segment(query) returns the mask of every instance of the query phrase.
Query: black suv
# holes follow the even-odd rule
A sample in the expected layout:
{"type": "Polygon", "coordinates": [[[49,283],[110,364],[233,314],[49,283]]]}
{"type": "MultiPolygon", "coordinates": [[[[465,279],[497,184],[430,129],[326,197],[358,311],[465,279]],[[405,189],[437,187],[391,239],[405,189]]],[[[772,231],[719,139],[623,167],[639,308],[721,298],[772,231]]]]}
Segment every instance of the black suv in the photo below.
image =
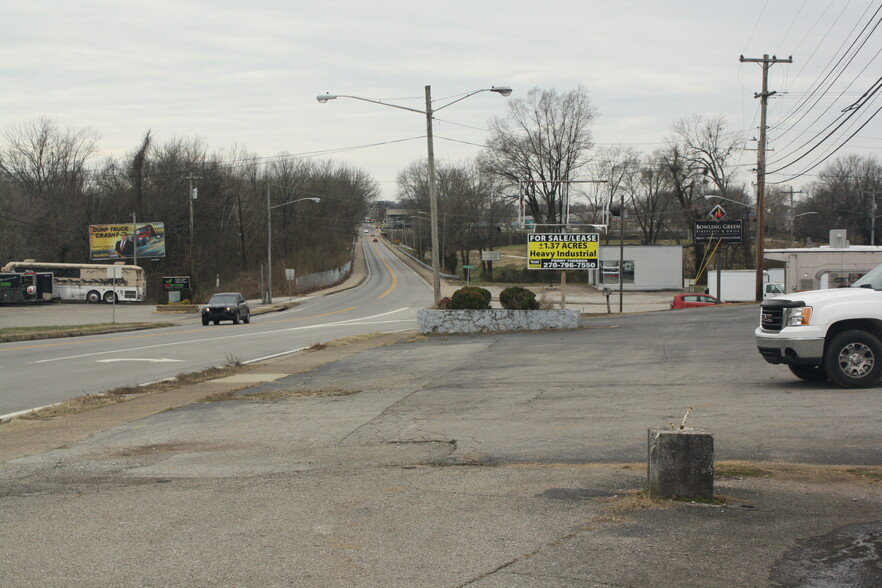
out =
{"type": "Polygon", "coordinates": [[[246,300],[241,293],[217,293],[212,296],[207,305],[203,307],[201,313],[203,325],[208,325],[209,321],[213,321],[216,326],[222,320],[232,320],[233,324],[238,324],[240,320],[246,324],[250,322],[250,309],[246,300]]]}

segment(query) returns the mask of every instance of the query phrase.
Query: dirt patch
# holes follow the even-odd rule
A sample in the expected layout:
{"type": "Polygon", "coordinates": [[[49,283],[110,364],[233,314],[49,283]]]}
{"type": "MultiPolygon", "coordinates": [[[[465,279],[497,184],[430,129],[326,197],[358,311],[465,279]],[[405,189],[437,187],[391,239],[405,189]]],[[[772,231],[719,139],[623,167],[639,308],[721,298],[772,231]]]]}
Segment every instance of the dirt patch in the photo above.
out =
{"type": "Polygon", "coordinates": [[[166,454],[176,454],[200,452],[226,450],[237,447],[231,444],[207,443],[164,443],[126,448],[112,452],[111,456],[118,457],[133,457],[152,456],[166,454]]]}
{"type": "Polygon", "coordinates": [[[202,400],[202,402],[249,401],[277,401],[295,398],[316,397],[328,397],[349,396],[361,392],[341,389],[304,390],[279,390],[267,392],[251,393],[243,393],[240,389],[210,396],[202,400]]]}

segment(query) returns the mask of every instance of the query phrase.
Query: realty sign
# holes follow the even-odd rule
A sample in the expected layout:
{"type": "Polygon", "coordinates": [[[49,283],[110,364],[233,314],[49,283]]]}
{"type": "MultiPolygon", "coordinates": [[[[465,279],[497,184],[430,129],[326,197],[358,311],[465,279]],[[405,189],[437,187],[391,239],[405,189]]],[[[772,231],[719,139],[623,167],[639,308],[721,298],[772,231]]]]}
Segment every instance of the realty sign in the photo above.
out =
{"type": "Polygon", "coordinates": [[[599,233],[534,233],[528,235],[528,269],[546,269],[559,270],[582,269],[598,269],[599,233]]]}

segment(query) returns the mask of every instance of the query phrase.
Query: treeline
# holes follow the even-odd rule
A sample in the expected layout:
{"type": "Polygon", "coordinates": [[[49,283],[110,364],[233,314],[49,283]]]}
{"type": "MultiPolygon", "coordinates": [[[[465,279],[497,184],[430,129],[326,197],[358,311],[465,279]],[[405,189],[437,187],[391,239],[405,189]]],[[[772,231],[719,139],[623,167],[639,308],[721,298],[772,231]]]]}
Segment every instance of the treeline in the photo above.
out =
{"type": "Polygon", "coordinates": [[[191,275],[197,300],[213,292],[218,279],[222,290],[240,290],[248,296],[259,296],[267,257],[267,208],[271,205],[273,284],[278,291],[286,290],[284,268],[295,268],[297,275],[330,269],[348,261],[357,227],[380,192],[377,182],[365,172],[329,161],[298,159],[285,154],[261,159],[241,148],[213,152],[198,139],[176,139],[157,145],[149,132],[131,153],[95,164],[99,136],[94,131],[62,129],[49,119],[41,118],[5,131],[0,167],[0,262],[29,258],[60,262],[89,262],[88,225],[118,223],[165,223],[166,257],[155,261],[138,261],[148,272],[149,299],[162,300],[160,276],[191,275]],[[320,198],[319,202],[307,201],[285,204],[303,198],[320,198]],[[191,203],[191,186],[197,191],[191,203]]]}

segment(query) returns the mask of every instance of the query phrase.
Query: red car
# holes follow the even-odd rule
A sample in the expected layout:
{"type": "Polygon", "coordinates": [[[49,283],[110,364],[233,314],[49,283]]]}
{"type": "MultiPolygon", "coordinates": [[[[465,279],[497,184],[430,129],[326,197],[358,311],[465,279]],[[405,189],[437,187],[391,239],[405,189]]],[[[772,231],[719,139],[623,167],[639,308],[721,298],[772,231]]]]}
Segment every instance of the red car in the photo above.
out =
{"type": "Polygon", "coordinates": [[[672,309],[677,309],[706,306],[711,306],[725,303],[714,297],[706,294],[689,293],[675,295],[670,307],[672,309]]]}

